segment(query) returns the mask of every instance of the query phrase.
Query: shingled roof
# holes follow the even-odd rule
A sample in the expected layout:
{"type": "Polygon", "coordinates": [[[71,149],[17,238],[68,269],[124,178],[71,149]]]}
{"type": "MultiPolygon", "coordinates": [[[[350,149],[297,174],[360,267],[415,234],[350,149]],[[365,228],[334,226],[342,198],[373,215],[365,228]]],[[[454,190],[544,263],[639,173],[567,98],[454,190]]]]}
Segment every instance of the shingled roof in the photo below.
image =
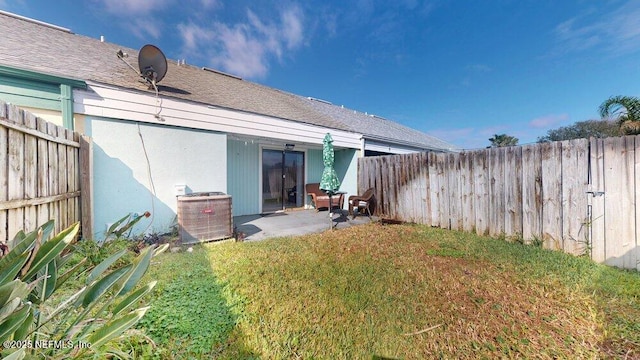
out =
{"type": "MultiPolygon", "coordinates": [[[[386,119],[368,116],[360,112],[317,101],[241,79],[226,74],[168,60],[168,72],[158,87],[161,95],[198,103],[258,114],[363,134],[367,137],[389,142],[406,144],[425,149],[452,149],[453,145],[386,119]]],[[[96,82],[143,92],[152,92],[147,85],[134,76],[127,64],[117,58],[116,53],[120,50],[129,54],[128,62],[136,64],[138,51],[70,32],[64,29],[32,21],[0,12],[0,65],[73,79],[96,82]]]]}

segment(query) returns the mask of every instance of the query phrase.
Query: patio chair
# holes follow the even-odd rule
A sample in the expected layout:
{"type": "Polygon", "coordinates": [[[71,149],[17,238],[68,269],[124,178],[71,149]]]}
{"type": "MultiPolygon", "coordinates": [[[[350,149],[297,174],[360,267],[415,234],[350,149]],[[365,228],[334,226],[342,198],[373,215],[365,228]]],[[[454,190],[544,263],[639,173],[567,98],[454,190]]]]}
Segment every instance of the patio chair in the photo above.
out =
{"type": "MultiPolygon", "coordinates": [[[[322,208],[329,208],[329,196],[323,191],[319,187],[319,183],[310,183],[305,185],[305,189],[307,194],[311,196],[314,205],[317,212],[322,208]]],[[[337,194],[333,195],[331,200],[333,209],[337,208],[342,209],[344,205],[344,194],[337,194]]]]}
{"type": "Polygon", "coordinates": [[[364,213],[365,211],[369,218],[371,218],[371,207],[374,200],[374,188],[370,188],[365,191],[363,195],[355,195],[349,196],[348,200],[349,208],[349,215],[351,215],[353,220],[355,217],[354,208],[356,208],[360,214],[364,213]]]}

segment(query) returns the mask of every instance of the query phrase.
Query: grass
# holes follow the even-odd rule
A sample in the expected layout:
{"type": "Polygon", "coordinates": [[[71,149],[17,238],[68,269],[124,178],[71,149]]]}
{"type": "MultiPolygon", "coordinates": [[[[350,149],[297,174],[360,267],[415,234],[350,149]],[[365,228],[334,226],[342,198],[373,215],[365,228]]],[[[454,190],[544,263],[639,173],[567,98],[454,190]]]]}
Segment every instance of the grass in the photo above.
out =
{"type": "Polygon", "coordinates": [[[160,280],[152,308],[142,324],[157,343],[160,351],[178,358],[384,358],[640,358],[640,277],[638,273],[614,269],[593,263],[589,260],[525,245],[421,226],[371,224],[302,237],[274,239],[260,242],[212,244],[197,248],[193,253],[163,254],[158,265],[152,266],[149,276],[160,280]]]}

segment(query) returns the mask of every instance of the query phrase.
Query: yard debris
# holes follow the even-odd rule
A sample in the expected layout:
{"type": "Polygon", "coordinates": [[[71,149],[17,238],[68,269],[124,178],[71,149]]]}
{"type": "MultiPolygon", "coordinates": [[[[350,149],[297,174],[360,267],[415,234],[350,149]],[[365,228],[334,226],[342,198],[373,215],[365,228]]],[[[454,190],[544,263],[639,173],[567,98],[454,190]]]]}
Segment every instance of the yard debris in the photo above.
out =
{"type": "Polygon", "coordinates": [[[397,225],[405,223],[404,221],[395,219],[387,218],[382,218],[378,221],[383,224],[390,224],[397,225]]]}
{"type": "Polygon", "coordinates": [[[445,325],[441,323],[428,328],[411,333],[406,333],[402,335],[407,336],[412,336],[421,334],[435,329],[439,327],[445,325]]]}

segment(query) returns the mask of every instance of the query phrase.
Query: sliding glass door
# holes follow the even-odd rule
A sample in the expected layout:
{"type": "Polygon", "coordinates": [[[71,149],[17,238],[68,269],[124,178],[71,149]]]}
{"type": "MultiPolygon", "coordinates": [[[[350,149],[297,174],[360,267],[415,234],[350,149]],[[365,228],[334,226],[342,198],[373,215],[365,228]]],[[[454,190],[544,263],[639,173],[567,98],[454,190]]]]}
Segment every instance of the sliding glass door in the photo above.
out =
{"type": "Polygon", "coordinates": [[[304,152],[263,149],[262,154],[262,212],[272,212],[288,208],[301,207],[304,205],[304,152]]]}

